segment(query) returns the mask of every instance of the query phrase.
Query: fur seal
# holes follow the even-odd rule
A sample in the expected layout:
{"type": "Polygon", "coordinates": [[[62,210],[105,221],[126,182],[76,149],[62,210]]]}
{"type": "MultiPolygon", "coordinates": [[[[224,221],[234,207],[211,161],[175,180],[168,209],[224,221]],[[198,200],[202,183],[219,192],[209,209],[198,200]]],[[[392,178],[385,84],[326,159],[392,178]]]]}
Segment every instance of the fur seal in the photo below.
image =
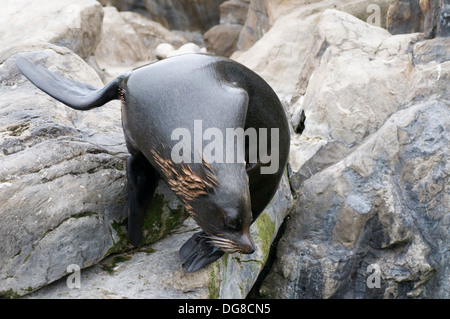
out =
{"type": "MultiPolygon", "coordinates": [[[[254,245],[249,230],[250,226],[268,204],[275,193],[285,168],[289,152],[290,138],[288,123],[284,110],[276,94],[262,78],[244,66],[229,59],[200,54],[187,54],[170,58],[140,67],[119,76],[102,89],[68,79],[22,57],[16,58],[16,64],[22,73],[34,84],[49,95],[72,108],[83,111],[98,107],[114,99],[122,100],[122,123],[127,147],[130,153],[126,168],[129,194],[128,229],[131,243],[136,246],[141,243],[144,214],[153,196],[159,178],[163,178],[180,199],[202,230],[190,238],[179,250],[185,271],[190,272],[196,271],[220,257],[225,252],[254,253],[254,245]],[[227,128],[257,129],[267,129],[267,141],[272,141],[272,129],[277,129],[278,141],[267,146],[268,152],[273,154],[275,145],[278,149],[276,170],[269,174],[263,174],[262,169],[271,165],[273,158],[268,162],[262,159],[259,153],[256,161],[250,162],[252,146],[247,138],[245,145],[245,161],[221,162],[208,161],[198,147],[187,139],[184,145],[193,146],[190,155],[201,160],[181,162],[173,161],[173,149],[179,142],[173,136],[174,130],[182,128],[191,133],[199,129],[194,126],[199,120],[202,125],[202,132],[209,128],[214,128],[225,134],[227,128]]],[[[237,143],[233,140],[233,156],[239,157],[237,143]]],[[[219,153],[230,149],[214,149],[219,153]]]]}

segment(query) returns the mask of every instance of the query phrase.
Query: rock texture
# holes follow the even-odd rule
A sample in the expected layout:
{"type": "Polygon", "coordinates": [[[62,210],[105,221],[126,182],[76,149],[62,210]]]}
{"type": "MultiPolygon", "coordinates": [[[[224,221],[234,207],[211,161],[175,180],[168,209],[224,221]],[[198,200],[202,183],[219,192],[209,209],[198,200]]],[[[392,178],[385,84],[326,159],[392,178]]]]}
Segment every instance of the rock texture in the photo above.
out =
{"type": "Polygon", "coordinates": [[[164,26],[169,29],[195,31],[200,31],[204,32],[213,26],[219,23],[220,15],[219,6],[225,0],[145,0],[144,3],[153,20],[159,22],[164,26]]]}
{"type": "Polygon", "coordinates": [[[145,6],[145,5],[144,1],[140,0],[100,0],[97,2],[99,2],[104,6],[112,6],[116,7],[119,11],[131,11],[139,14],[145,16],[145,17],[150,19],[151,18],[150,14],[145,6]]]}
{"type": "Polygon", "coordinates": [[[423,31],[424,23],[424,15],[420,7],[419,0],[415,1],[397,1],[399,0],[393,2],[388,11],[387,16],[387,21],[386,26],[388,31],[393,34],[400,34],[418,32],[423,31]]]}
{"type": "Polygon", "coordinates": [[[443,131],[449,124],[448,101],[432,101],[414,103],[390,117],[379,130],[347,157],[305,181],[298,191],[298,200],[277,251],[278,259],[271,273],[265,280],[261,293],[265,296],[280,298],[448,298],[449,255],[445,252],[449,246],[448,231],[449,227],[448,210],[449,195],[448,190],[449,173],[448,157],[449,135],[443,131]],[[379,269],[380,287],[369,286],[370,265],[379,269]]]}
{"type": "MultiPolygon", "coordinates": [[[[201,49],[184,37],[174,34],[159,24],[133,12],[119,12],[113,8],[102,8],[96,1],[48,1],[43,4],[29,0],[7,1],[0,13],[0,75],[0,296],[39,298],[245,298],[258,279],[259,297],[288,298],[450,298],[449,172],[450,38],[444,38],[447,29],[446,7],[442,7],[437,39],[425,26],[422,33],[392,34],[383,28],[391,0],[294,0],[185,2],[197,4],[186,12],[173,1],[166,2],[173,17],[189,17],[191,25],[183,28],[209,29],[214,25],[243,25],[238,38],[247,40],[245,50],[234,52],[231,57],[259,73],[275,89],[285,106],[292,128],[292,143],[288,168],[275,197],[250,229],[258,250],[252,255],[229,254],[195,274],[185,274],[181,268],[178,249],[198,228],[186,214],[181,205],[162,181],[146,218],[145,243],[140,249],[132,249],[127,240],[125,162],[128,156],[120,123],[120,105],[118,101],[88,112],[77,112],[55,101],[31,85],[16,69],[15,58],[24,56],[70,78],[100,86],[125,70],[149,62],[168,47],[165,55],[201,49]],[[284,220],[284,231],[280,236],[273,265],[261,286],[258,277],[267,261],[272,244],[284,220]],[[198,15],[211,5],[218,7],[223,2],[221,19],[208,26],[198,15]],[[71,289],[67,284],[70,264],[81,268],[81,289],[71,289]]],[[[105,1],[123,9],[142,11],[137,1],[105,1]]],[[[422,8],[433,2],[420,1],[422,8]]]]}
{"type": "MultiPolygon", "coordinates": [[[[189,275],[183,273],[177,252],[182,243],[192,232],[192,225],[188,231],[179,230],[156,246],[151,245],[186,219],[187,215],[181,204],[162,181],[158,186],[152,206],[146,214],[143,247],[134,251],[128,242],[126,225],[127,207],[125,164],[128,155],[125,145],[121,126],[119,101],[111,102],[106,106],[86,112],[77,112],[52,99],[34,86],[20,73],[15,65],[16,57],[22,56],[72,79],[98,86],[104,86],[99,75],[106,76],[98,67],[96,72],[90,65],[96,66],[97,60],[105,71],[113,73],[134,63],[146,63],[146,49],[138,32],[122,16],[113,8],[103,8],[94,3],[100,17],[105,16],[103,27],[94,28],[97,33],[93,38],[100,40],[102,33],[108,37],[96,42],[88,42],[68,48],[49,41],[56,38],[70,37],[65,30],[48,23],[43,33],[53,34],[51,38],[42,37],[38,34],[27,39],[23,35],[4,39],[4,46],[0,52],[0,250],[0,297],[17,297],[28,294],[44,286],[33,298],[42,296],[60,298],[69,297],[68,290],[53,292],[67,273],[68,266],[77,265],[85,275],[86,268],[93,266],[83,281],[83,289],[71,296],[78,297],[153,297],[176,296],[189,298],[234,296],[244,298],[252,287],[268,256],[270,244],[276,235],[279,226],[290,211],[292,200],[289,184],[286,176],[275,198],[251,229],[259,250],[252,256],[228,255],[199,274],[189,275]],[[148,263],[147,268],[139,270],[132,266],[127,266],[128,271],[108,278],[113,281],[106,283],[104,268],[130,257],[130,264],[148,263]],[[123,280],[131,281],[130,276],[135,276],[134,286],[142,289],[123,289],[123,280]],[[115,49],[135,44],[142,49],[141,53],[115,49]],[[114,52],[110,60],[104,52],[114,52]],[[126,38],[116,31],[120,29],[126,33],[126,38]],[[143,275],[149,278],[146,282],[140,281],[143,275]],[[104,267],[95,267],[101,260],[104,267]],[[230,288],[240,286],[239,292],[230,288]],[[150,254],[155,248],[159,253],[150,254]],[[157,287],[144,292],[149,287],[157,287]]],[[[56,15],[61,9],[56,4],[53,12],[34,11],[35,17],[56,15]]],[[[19,2],[11,2],[5,12],[23,13],[17,8],[19,2]]],[[[83,15],[83,8],[73,17],[77,22],[83,15]]],[[[2,25],[0,33],[9,33],[9,25],[2,25]]],[[[25,8],[31,4],[22,2],[25,8]]],[[[74,2],[66,1],[66,6],[74,2]]]]}
{"type": "MultiPolygon", "coordinates": [[[[7,3],[2,13],[17,13],[13,27],[28,32],[29,37],[9,31],[9,25],[3,25],[1,33],[10,35],[2,38],[4,46],[0,52],[0,187],[1,238],[0,251],[1,258],[0,295],[5,296],[23,295],[65,276],[68,264],[77,264],[82,268],[91,266],[109,254],[130,249],[126,233],[126,191],[125,162],[128,156],[124,141],[120,119],[120,103],[116,101],[91,112],[76,112],[52,99],[32,85],[15,67],[15,58],[21,55],[75,80],[99,86],[104,86],[98,75],[81,57],[90,61],[100,39],[103,10],[96,2],[65,2],[64,7],[78,7],[78,11],[62,9],[63,4],[58,2],[39,11],[31,2],[16,1],[7,3]],[[39,27],[38,20],[51,16],[58,17],[59,25],[50,23],[39,27]],[[16,17],[27,16],[27,8],[32,8],[35,20],[22,20],[16,17]],[[83,31],[85,27],[97,31],[88,38],[83,31]],[[22,26],[27,23],[36,27],[34,31],[22,26]],[[70,41],[69,48],[49,43],[61,44],[70,41]],[[84,42],[78,41],[79,37],[86,37],[84,42]],[[73,29],[69,23],[75,23],[73,29]]],[[[146,227],[146,243],[154,242],[187,217],[182,206],[164,184],[160,183],[153,206],[148,213],[146,227]]]]}
{"type": "MultiPolygon", "coordinates": [[[[0,253],[2,257],[0,288],[2,295],[20,295],[34,290],[64,276],[68,265],[76,264],[83,268],[93,265],[109,254],[131,248],[127,239],[125,224],[127,195],[126,190],[125,165],[127,154],[120,122],[120,103],[113,102],[104,107],[84,113],[72,110],[50,98],[36,88],[20,74],[15,65],[15,57],[22,55],[77,80],[99,86],[103,85],[97,74],[79,57],[66,48],[41,44],[28,47],[21,46],[9,57],[1,60],[0,77],[5,80],[0,87],[0,137],[0,180],[1,198],[0,211],[2,216],[0,253]]],[[[185,218],[182,206],[161,182],[154,206],[149,214],[146,241],[151,242],[160,237],[185,218]],[[164,212],[161,218],[154,218],[164,212]]]]}
{"type": "Polygon", "coordinates": [[[97,265],[85,270],[81,270],[80,289],[69,289],[66,278],[27,296],[31,298],[168,298],[172,299],[181,298],[245,298],[253,286],[267,259],[270,246],[283,220],[290,211],[292,200],[287,178],[283,178],[279,190],[268,207],[251,227],[251,232],[258,250],[252,255],[231,254],[223,256],[219,261],[195,273],[187,274],[182,270],[178,251],[183,243],[200,229],[190,217],[172,233],[150,246],[140,251],[130,252],[106,258],[97,265]]]}
{"type": "Polygon", "coordinates": [[[234,24],[220,24],[212,28],[205,33],[204,40],[208,51],[213,52],[219,56],[229,57],[233,53],[236,51],[238,38],[242,29],[242,25],[234,24]]]}
{"type": "Polygon", "coordinates": [[[449,83],[450,65],[442,47],[450,48],[449,39],[441,38],[420,42],[417,34],[392,36],[385,30],[368,25],[347,14],[333,10],[326,10],[323,14],[317,28],[315,44],[310,56],[315,56],[317,65],[310,75],[305,95],[298,94],[293,100],[298,122],[302,122],[301,133],[294,142],[290,158],[291,170],[291,183],[298,196],[293,213],[278,247],[276,264],[260,289],[263,295],[280,298],[448,298],[449,247],[448,162],[449,137],[444,128],[449,126],[449,83]],[[378,270],[380,286],[375,288],[367,283],[373,271],[370,265],[378,270]]]}
{"type": "Polygon", "coordinates": [[[155,60],[155,55],[147,47],[142,39],[136,32],[132,25],[125,20],[115,7],[104,7],[104,14],[101,37],[101,40],[96,49],[95,54],[100,67],[106,68],[109,65],[131,65],[137,62],[155,60]]]}
{"type": "MultiPolygon", "coordinates": [[[[318,0],[305,2],[300,0],[290,1],[274,0],[270,1],[252,1],[249,10],[246,24],[251,23],[252,5],[256,6],[254,12],[265,11],[265,14],[255,14],[257,18],[255,25],[265,24],[265,20],[269,21],[256,38],[249,41],[249,46],[244,46],[240,43],[248,26],[244,26],[237,46],[238,50],[230,57],[248,66],[269,82],[281,99],[289,101],[293,96],[297,84],[306,88],[309,75],[316,65],[310,63],[315,60],[310,48],[315,46],[314,40],[317,25],[321,18],[322,13],[327,9],[334,8],[357,15],[366,22],[371,12],[366,10],[371,3],[380,7],[380,14],[387,11],[388,4],[386,0],[379,0],[375,1],[365,0],[342,1],[338,0],[318,0]],[[301,76],[303,81],[297,81],[301,76]]],[[[249,31],[250,36],[257,33],[249,31]]]]}
{"type": "Polygon", "coordinates": [[[164,43],[169,43],[177,47],[179,47],[188,42],[186,38],[180,35],[175,34],[171,32],[165,28],[158,22],[152,21],[137,13],[129,11],[121,11],[120,14],[122,18],[132,26],[134,30],[144,43],[144,44],[150,52],[154,52],[159,44],[164,43]]]}
{"type": "Polygon", "coordinates": [[[220,6],[220,23],[207,31],[204,36],[204,40],[207,50],[216,54],[216,55],[228,57],[235,51],[236,51],[238,42],[243,26],[245,22],[249,5],[249,1],[233,0],[224,2],[220,6]]]}
{"type": "Polygon", "coordinates": [[[418,0],[408,1],[396,0],[390,5],[387,15],[387,20],[386,25],[388,30],[393,34],[400,34],[416,32],[423,32],[426,38],[432,38],[436,36],[439,28],[439,19],[441,11],[440,0],[418,0]]]}
{"type": "Polygon", "coordinates": [[[247,16],[250,0],[230,0],[223,2],[220,6],[220,24],[233,24],[244,25],[246,22],[247,16]]]}
{"type": "Polygon", "coordinates": [[[91,0],[82,0],[74,2],[51,0],[44,3],[36,2],[25,0],[6,0],[2,2],[2,9],[0,13],[0,18],[3,26],[0,41],[0,45],[3,49],[12,43],[17,44],[21,42],[27,43],[33,40],[47,42],[67,47],[83,58],[87,58],[94,54],[96,46],[100,40],[100,35],[98,32],[102,26],[103,11],[101,6],[97,1],[91,0]]]}
{"type": "Polygon", "coordinates": [[[450,36],[450,1],[444,1],[444,4],[441,10],[439,26],[439,30],[438,35],[443,37],[447,37],[450,36]]]}
{"type": "Polygon", "coordinates": [[[257,0],[251,0],[246,19],[243,29],[240,35],[238,40],[237,47],[240,50],[245,50],[249,49],[252,45],[262,38],[265,33],[270,29],[272,21],[271,21],[269,16],[269,12],[270,0],[255,1],[257,0]]]}

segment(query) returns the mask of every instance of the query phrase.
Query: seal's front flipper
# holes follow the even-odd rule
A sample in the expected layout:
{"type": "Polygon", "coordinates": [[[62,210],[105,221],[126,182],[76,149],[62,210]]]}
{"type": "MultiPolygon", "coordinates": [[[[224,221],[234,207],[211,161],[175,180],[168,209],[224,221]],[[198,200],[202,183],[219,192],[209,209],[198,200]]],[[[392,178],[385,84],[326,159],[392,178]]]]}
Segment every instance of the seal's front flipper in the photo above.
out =
{"type": "Polygon", "coordinates": [[[128,231],[131,244],[136,247],[141,243],[143,235],[142,229],[144,221],[144,216],[153,196],[158,183],[159,175],[141,152],[140,154],[130,156],[127,162],[127,174],[129,197],[128,224],[128,231]]]}
{"type": "Polygon", "coordinates": [[[203,267],[215,261],[225,253],[209,243],[206,233],[202,231],[203,232],[196,233],[180,248],[179,254],[182,260],[182,267],[187,273],[191,273],[199,270],[203,267]]]}
{"type": "Polygon", "coordinates": [[[39,65],[34,64],[25,58],[20,57],[16,59],[16,64],[20,71],[36,86],[40,89],[59,101],[77,110],[87,110],[101,106],[110,101],[119,98],[118,86],[119,80],[115,79],[102,89],[89,84],[85,84],[68,79],[39,65]]]}

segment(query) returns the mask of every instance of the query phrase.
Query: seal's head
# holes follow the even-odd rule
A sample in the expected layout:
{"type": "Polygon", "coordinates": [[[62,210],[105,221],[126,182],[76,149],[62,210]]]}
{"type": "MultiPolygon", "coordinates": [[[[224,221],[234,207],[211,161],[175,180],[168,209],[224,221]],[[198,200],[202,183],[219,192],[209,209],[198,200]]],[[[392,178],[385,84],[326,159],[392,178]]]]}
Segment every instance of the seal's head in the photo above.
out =
{"type": "Polygon", "coordinates": [[[167,182],[171,188],[183,202],[186,208],[197,223],[207,235],[209,242],[221,250],[227,252],[239,252],[249,254],[253,253],[255,249],[250,233],[250,227],[252,220],[251,201],[247,174],[244,165],[240,163],[227,164],[229,163],[215,164],[215,169],[203,159],[202,163],[188,164],[175,164],[166,156],[160,156],[157,151],[152,151],[152,155],[164,174],[167,182]]]}
{"type": "Polygon", "coordinates": [[[254,245],[250,233],[250,227],[252,219],[248,186],[240,189],[229,189],[223,186],[215,192],[212,192],[199,199],[193,204],[192,215],[198,224],[208,236],[209,242],[223,251],[228,252],[238,252],[248,254],[254,253],[254,245]]]}
{"type": "Polygon", "coordinates": [[[207,164],[205,165],[207,173],[202,179],[207,186],[206,194],[197,197],[187,206],[193,217],[197,223],[207,235],[209,242],[223,251],[228,252],[238,252],[248,254],[253,253],[255,249],[253,241],[250,234],[250,226],[252,222],[252,216],[250,195],[247,176],[244,165],[240,164],[222,164],[214,170],[207,164]]]}

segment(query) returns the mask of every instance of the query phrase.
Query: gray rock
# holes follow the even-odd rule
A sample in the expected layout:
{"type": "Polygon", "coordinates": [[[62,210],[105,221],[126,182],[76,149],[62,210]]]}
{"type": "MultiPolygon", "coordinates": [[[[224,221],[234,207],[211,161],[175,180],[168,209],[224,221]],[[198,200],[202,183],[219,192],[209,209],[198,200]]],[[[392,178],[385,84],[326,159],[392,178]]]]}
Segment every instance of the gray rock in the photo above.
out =
{"type": "Polygon", "coordinates": [[[132,26],[134,30],[137,34],[143,41],[146,47],[151,51],[155,51],[157,46],[162,43],[169,43],[177,47],[179,47],[188,42],[187,39],[180,35],[175,34],[165,28],[158,22],[152,21],[141,15],[137,13],[129,11],[121,11],[120,14],[122,18],[132,26]]]}
{"type": "Polygon", "coordinates": [[[138,62],[142,64],[146,61],[152,60],[156,60],[154,53],[148,49],[143,40],[138,35],[130,24],[124,20],[115,7],[104,7],[104,16],[101,35],[101,40],[95,51],[95,55],[100,66],[100,67],[105,68],[108,66],[121,65],[127,65],[127,67],[138,62]]]}
{"type": "Polygon", "coordinates": [[[314,70],[309,77],[304,97],[293,96],[292,114],[305,113],[302,133],[293,139],[290,158],[290,182],[297,195],[297,200],[285,232],[278,247],[276,264],[260,289],[264,296],[280,298],[448,298],[448,256],[445,252],[449,247],[448,200],[448,155],[449,137],[444,128],[449,125],[449,78],[450,71],[446,57],[449,42],[436,39],[420,41],[417,34],[392,36],[382,29],[371,26],[342,12],[327,10],[323,14],[317,27],[317,39],[309,57],[319,53],[314,70]],[[373,280],[378,276],[380,284],[373,280]]]}
{"type": "Polygon", "coordinates": [[[219,56],[229,57],[237,48],[238,41],[246,19],[249,4],[250,3],[238,0],[229,0],[231,1],[226,1],[220,5],[220,24],[214,26],[204,34],[204,42],[207,50],[219,56]]]}
{"type": "Polygon", "coordinates": [[[423,13],[424,13],[424,21],[423,26],[424,30],[423,31],[426,38],[433,38],[437,35],[439,27],[440,22],[441,6],[445,2],[438,0],[429,0],[427,1],[420,1],[419,3],[423,13]]]}
{"type": "Polygon", "coordinates": [[[145,0],[144,3],[153,20],[160,23],[165,27],[171,30],[178,30],[199,31],[204,32],[220,22],[220,11],[219,7],[225,0],[158,0],[145,0]]]}
{"type": "MultiPolygon", "coordinates": [[[[391,4],[396,0],[353,0],[351,1],[340,1],[336,8],[337,10],[345,12],[351,14],[359,19],[377,27],[386,28],[386,20],[388,11],[391,4]]],[[[331,5],[329,8],[331,9],[331,5]]]]}
{"type": "Polygon", "coordinates": [[[174,299],[183,298],[226,298],[245,298],[255,282],[268,257],[269,249],[283,220],[290,211],[292,203],[292,197],[286,176],[282,180],[276,195],[264,212],[251,227],[251,233],[256,245],[256,251],[253,255],[231,254],[226,254],[218,261],[195,273],[187,274],[182,270],[178,251],[184,242],[200,229],[191,218],[190,218],[168,235],[150,246],[146,246],[139,250],[108,257],[89,269],[81,270],[80,289],[71,289],[66,282],[71,279],[67,277],[26,296],[28,298],[166,298],[174,299]]]}
{"type": "Polygon", "coordinates": [[[450,35],[450,4],[447,0],[447,3],[444,3],[443,7],[441,11],[439,22],[439,30],[438,35],[441,37],[449,37],[450,35]]]}
{"type": "MultiPolygon", "coordinates": [[[[52,282],[64,276],[68,265],[77,263],[82,268],[91,266],[109,254],[131,248],[126,233],[127,199],[125,169],[127,155],[120,119],[120,103],[116,101],[90,112],[77,112],[52,99],[32,85],[15,67],[15,58],[21,55],[40,63],[73,79],[99,86],[103,84],[93,69],[68,49],[49,44],[30,44],[29,47],[21,45],[7,51],[7,58],[1,60],[0,77],[7,80],[2,82],[0,88],[0,209],[2,213],[0,249],[1,261],[0,284],[0,294],[6,296],[22,295],[52,282]]],[[[145,243],[150,243],[161,237],[186,217],[182,205],[164,184],[160,183],[153,206],[148,213],[145,243]]]]}
{"type": "Polygon", "coordinates": [[[424,15],[421,9],[419,4],[420,0],[407,1],[399,0],[395,0],[391,5],[387,13],[387,19],[386,26],[388,31],[393,34],[401,34],[418,32],[422,32],[424,27],[424,15]]]}
{"type": "Polygon", "coordinates": [[[141,0],[99,0],[100,3],[104,6],[112,6],[116,7],[119,11],[126,11],[136,13],[143,16],[147,18],[151,18],[150,14],[147,10],[145,6],[145,3],[141,0]]]}
{"type": "Polygon", "coordinates": [[[269,0],[251,0],[249,7],[247,11],[247,15],[243,29],[240,35],[238,40],[237,45],[238,50],[247,50],[262,37],[269,30],[271,26],[271,22],[269,16],[269,0]]]}
{"type": "Polygon", "coordinates": [[[229,57],[236,50],[236,46],[238,38],[242,28],[242,25],[234,24],[221,24],[215,26],[207,31],[204,36],[204,40],[207,50],[214,53],[219,56],[229,57]]]}
{"type": "Polygon", "coordinates": [[[323,14],[317,27],[315,44],[307,55],[314,58],[312,64],[318,65],[308,73],[304,72],[300,74],[300,82],[292,99],[293,103],[292,108],[298,112],[304,112],[304,128],[301,135],[293,138],[290,160],[290,178],[293,188],[297,189],[302,181],[334,162],[345,157],[357,145],[381,126],[387,118],[413,99],[422,96],[444,96],[448,85],[445,75],[449,67],[445,64],[448,41],[435,39],[419,42],[419,34],[413,34],[392,36],[384,29],[372,26],[345,13],[333,10],[326,10],[323,14]],[[416,66],[411,66],[411,59],[415,59],[416,66]],[[320,157],[314,160],[315,153],[320,157]],[[308,78],[307,85],[303,82],[308,78]],[[431,61],[440,63],[435,65],[431,61]]]}
{"type": "Polygon", "coordinates": [[[448,235],[449,227],[449,181],[448,148],[450,144],[450,135],[443,129],[449,125],[450,114],[447,100],[434,100],[423,102],[416,102],[391,116],[381,128],[344,159],[308,179],[297,192],[299,197],[277,251],[278,260],[264,283],[261,292],[265,296],[283,298],[448,298],[450,294],[448,277],[450,261],[448,251],[450,243],[448,235]],[[379,276],[379,287],[374,279],[374,274],[379,276]]]}
{"type": "Polygon", "coordinates": [[[106,258],[96,265],[87,269],[80,271],[80,288],[74,288],[67,284],[68,276],[27,296],[27,298],[49,298],[53,299],[58,298],[103,298],[167,298],[171,299],[180,298],[209,298],[208,285],[210,269],[205,269],[193,274],[186,274],[181,267],[181,261],[178,255],[178,251],[182,244],[199,229],[192,219],[188,219],[184,224],[176,228],[175,232],[167,236],[150,247],[146,247],[137,251],[113,256],[106,258]]]}
{"type": "Polygon", "coordinates": [[[275,20],[271,28],[265,32],[263,37],[256,42],[252,42],[251,47],[245,51],[237,51],[230,57],[245,65],[255,71],[268,82],[282,100],[290,100],[296,87],[296,79],[298,79],[301,69],[302,63],[307,64],[304,57],[313,43],[316,24],[316,20],[320,17],[320,12],[311,14],[311,8],[304,6],[293,6],[290,12],[275,20]]]}
{"type": "MultiPolygon", "coordinates": [[[[198,228],[189,218],[180,226],[186,216],[181,205],[163,182],[159,184],[153,206],[148,213],[144,247],[130,250],[126,232],[126,181],[124,167],[127,156],[120,120],[120,106],[118,101],[88,112],[77,112],[55,101],[31,85],[16,69],[14,61],[18,55],[24,55],[75,80],[102,86],[102,81],[91,67],[96,65],[94,53],[100,39],[103,10],[95,1],[40,4],[23,0],[6,2],[0,13],[1,20],[9,22],[0,26],[0,154],[0,296],[15,297],[26,294],[31,298],[245,298],[267,260],[270,247],[286,215],[293,209],[277,251],[277,259],[261,290],[263,296],[291,298],[450,298],[448,191],[448,110],[450,89],[448,55],[450,43],[444,38],[423,41],[419,34],[393,35],[366,22],[368,4],[376,4],[386,11],[386,1],[351,0],[280,1],[253,2],[253,12],[264,13],[247,23],[254,25],[269,24],[246,52],[236,52],[232,57],[262,75],[282,98],[294,127],[289,165],[275,198],[250,229],[258,249],[251,255],[229,254],[197,273],[185,274],[181,268],[177,250],[198,228]],[[70,264],[81,267],[81,289],[70,289],[67,284],[70,264]],[[64,22],[42,24],[43,19],[54,21],[57,10],[64,22]],[[332,7],[352,13],[362,20],[334,10],[325,10],[332,7]],[[294,200],[290,186],[296,191],[294,200]]],[[[130,35],[118,44],[140,42],[152,48],[151,40],[146,44],[148,21],[129,13],[120,13],[120,22],[130,35]]],[[[99,54],[99,61],[109,74],[104,75],[97,67],[104,80],[141,63],[142,57],[135,57],[123,65],[113,64],[99,54]]],[[[114,40],[105,46],[115,46],[114,40]]],[[[199,12],[205,9],[193,6],[199,12]]]]}
{"type": "MultiPolygon", "coordinates": [[[[293,98],[297,98],[300,90],[304,94],[312,72],[317,65],[326,47],[318,44],[327,43],[316,39],[317,26],[321,19],[322,13],[329,8],[335,8],[341,11],[358,14],[361,19],[368,19],[367,9],[370,4],[379,6],[381,11],[385,12],[387,4],[385,0],[372,1],[368,0],[330,0],[300,1],[283,1],[279,0],[259,1],[251,1],[246,24],[242,30],[236,51],[231,57],[249,67],[263,77],[272,87],[281,99],[289,101],[293,98]],[[242,44],[244,37],[249,44],[242,44]],[[310,50],[314,48],[314,53],[310,50]]],[[[366,23],[353,17],[357,21],[362,28],[351,35],[354,39],[360,32],[364,35],[368,29],[366,23]]],[[[385,30],[375,32],[388,36],[389,32],[385,30]]],[[[338,36],[344,41],[348,34],[338,36]]],[[[330,34],[334,30],[330,29],[330,34]]]]}
{"type": "Polygon", "coordinates": [[[220,24],[235,24],[244,25],[246,21],[250,0],[229,0],[224,2],[220,6],[220,24]]]}
{"type": "Polygon", "coordinates": [[[94,54],[96,46],[100,40],[100,32],[102,26],[103,12],[101,5],[95,0],[65,1],[51,0],[43,2],[30,1],[26,0],[4,0],[2,3],[2,9],[0,13],[0,21],[2,21],[2,28],[0,40],[0,46],[3,50],[9,45],[13,43],[16,45],[21,42],[28,43],[31,41],[40,41],[47,42],[67,47],[80,56],[85,59],[94,54]]]}
{"type": "MultiPolygon", "coordinates": [[[[183,207],[163,181],[159,183],[152,205],[146,215],[143,249],[130,251],[126,228],[127,202],[125,163],[128,156],[122,131],[119,101],[113,101],[102,107],[86,112],[75,111],[52,99],[29,82],[16,68],[15,59],[20,55],[72,79],[101,87],[103,83],[97,73],[83,59],[68,48],[42,41],[32,37],[29,41],[9,42],[0,52],[0,210],[2,217],[0,224],[0,295],[4,297],[19,297],[43,287],[36,296],[69,297],[66,291],[61,294],[52,292],[64,279],[57,281],[67,275],[68,266],[79,266],[83,275],[84,289],[72,297],[109,297],[113,296],[144,297],[184,296],[189,298],[238,296],[244,298],[254,283],[267,258],[268,248],[284,218],[290,211],[292,200],[288,181],[285,176],[277,194],[270,205],[252,227],[252,233],[259,249],[253,256],[230,255],[197,274],[187,275],[182,272],[177,252],[192,230],[175,232],[163,241],[158,241],[187,217],[183,207]],[[99,287],[101,282],[106,282],[102,266],[116,263],[116,255],[124,253],[133,257],[125,264],[127,271],[107,278],[113,279],[104,289],[99,287]],[[153,242],[158,242],[156,259],[146,260],[153,242]],[[124,289],[124,282],[134,281],[135,288],[124,289]],[[167,258],[168,253],[174,258],[167,258]],[[239,286],[239,291],[232,289],[239,286]]],[[[120,17],[115,9],[106,9],[114,15],[120,17]]],[[[48,32],[66,32],[51,27],[48,32]]],[[[8,32],[8,26],[3,26],[2,31],[8,32]]],[[[109,72],[112,64],[105,64],[109,72]]],[[[134,35],[132,28],[126,27],[134,35]]]]}
{"type": "Polygon", "coordinates": [[[400,34],[418,32],[423,32],[426,38],[433,38],[437,35],[439,27],[439,22],[441,11],[441,1],[437,0],[411,0],[413,1],[396,0],[391,5],[387,13],[387,20],[386,25],[388,30],[393,34],[400,34]]]}

